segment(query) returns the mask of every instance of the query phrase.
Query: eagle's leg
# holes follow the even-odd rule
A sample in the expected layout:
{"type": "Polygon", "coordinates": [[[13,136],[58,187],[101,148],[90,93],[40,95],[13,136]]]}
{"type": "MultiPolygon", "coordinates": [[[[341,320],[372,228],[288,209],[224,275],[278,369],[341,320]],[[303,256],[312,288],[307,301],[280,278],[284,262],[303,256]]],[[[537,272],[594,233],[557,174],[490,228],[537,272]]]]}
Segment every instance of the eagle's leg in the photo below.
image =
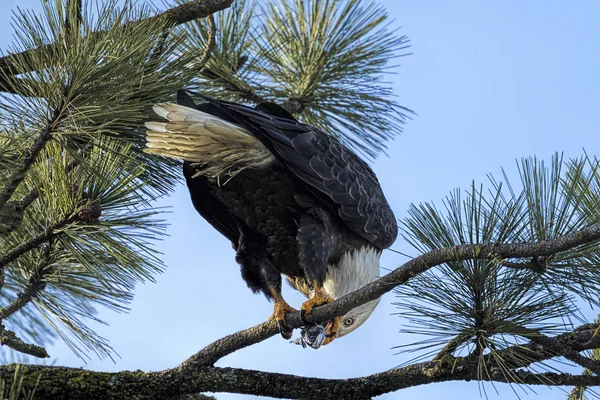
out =
{"type": "MultiPolygon", "coordinates": [[[[319,208],[314,207],[311,213],[303,216],[300,222],[298,233],[299,255],[300,263],[304,271],[306,278],[313,284],[314,294],[310,299],[302,304],[301,311],[301,319],[306,323],[306,317],[311,313],[313,308],[335,301],[324,289],[323,284],[325,278],[327,269],[327,265],[336,245],[333,232],[334,228],[330,218],[329,214],[319,208]]],[[[336,335],[339,327],[339,316],[327,323],[327,343],[331,342],[336,335]]]]}
{"type": "Polygon", "coordinates": [[[253,292],[263,292],[267,298],[274,301],[274,311],[269,319],[274,319],[278,322],[280,333],[284,339],[290,339],[293,331],[285,321],[286,314],[297,311],[287,304],[281,294],[281,274],[271,263],[262,246],[258,245],[248,238],[252,237],[240,229],[240,237],[237,244],[232,243],[237,252],[236,259],[240,265],[242,277],[253,292]]]}
{"type": "Polygon", "coordinates": [[[280,333],[283,338],[287,340],[291,339],[293,330],[286,322],[286,317],[287,313],[291,313],[297,311],[288,304],[283,298],[281,292],[281,287],[282,283],[281,274],[269,261],[263,261],[261,264],[261,271],[265,287],[264,291],[268,298],[274,299],[274,311],[269,319],[275,319],[278,324],[280,333]]]}

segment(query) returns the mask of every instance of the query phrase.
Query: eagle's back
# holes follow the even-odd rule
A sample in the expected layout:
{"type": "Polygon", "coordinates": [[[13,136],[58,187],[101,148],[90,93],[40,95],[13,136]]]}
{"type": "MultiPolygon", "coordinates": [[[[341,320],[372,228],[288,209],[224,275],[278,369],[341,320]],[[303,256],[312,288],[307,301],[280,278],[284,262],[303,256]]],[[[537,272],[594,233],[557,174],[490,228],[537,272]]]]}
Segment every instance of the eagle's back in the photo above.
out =
{"type": "MultiPolygon", "coordinates": [[[[398,232],[397,222],[374,173],[368,165],[337,139],[313,127],[302,124],[289,116],[270,113],[252,108],[234,103],[216,100],[201,96],[207,102],[196,106],[210,113],[214,110],[222,118],[245,129],[258,139],[277,159],[294,182],[293,191],[300,188],[326,209],[337,216],[346,227],[377,248],[382,249],[389,247],[396,239],[398,232]]],[[[180,95],[181,102],[191,101],[180,95]]]]}

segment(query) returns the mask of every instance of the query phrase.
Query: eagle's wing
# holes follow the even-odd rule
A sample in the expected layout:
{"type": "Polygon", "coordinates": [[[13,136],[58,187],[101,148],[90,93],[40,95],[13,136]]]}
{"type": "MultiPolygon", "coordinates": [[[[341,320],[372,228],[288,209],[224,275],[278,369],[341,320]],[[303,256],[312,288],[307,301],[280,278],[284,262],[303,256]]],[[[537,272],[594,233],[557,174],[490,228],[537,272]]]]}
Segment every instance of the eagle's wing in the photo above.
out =
{"type": "Polygon", "coordinates": [[[216,100],[200,96],[227,115],[229,121],[243,126],[259,139],[268,148],[303,182],[344,221],[349,228],[379,248],[387,248],[395,241],[398,231],[396,219],[382,191],[375,174],[367,164],[347,148],[337,139],[313,127],[300,123],[292,117],[284,117],[283,112],[274,113],[271,109],[278,106],[260,107],[265,112],[234,103],[216,100]]]}
{"type": "Polygon", "coordinates": [[[228,239],[237,247],[240,235],[239,227],[243,224],[234,216],[230,212],[221,202],[214,198],[209,183],[209,179],[204,176],[196,174],[196,170],[189,161],[185,161],[183,165],[183,171],[193,204],[198,213],[217,230],[228,239]]]}

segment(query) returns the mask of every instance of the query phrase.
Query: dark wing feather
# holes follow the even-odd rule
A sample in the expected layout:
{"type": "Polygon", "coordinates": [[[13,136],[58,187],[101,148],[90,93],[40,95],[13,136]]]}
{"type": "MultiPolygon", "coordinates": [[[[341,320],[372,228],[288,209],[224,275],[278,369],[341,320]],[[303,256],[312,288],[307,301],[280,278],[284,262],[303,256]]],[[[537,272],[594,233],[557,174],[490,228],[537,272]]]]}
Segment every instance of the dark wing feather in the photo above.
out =
{"type": "Polygon", "coordinates": [[[296,121],[292,114],[290,114],[287,110],[280,106],[274,103],[270,102],[261,102],[255,106],[255,109],[271,115],[277,117],[296,121]]]}
{"type": "Polygon", "coordinates": [[[398,231],[396,219],[382,191],[379,183],[374,173],[368,165],[335,138],[313,127],[300,123],[293,119],[267,114],[258,110],[234,103],[216,100],[198,95],[222,113],[227,114],[227,120],[233,122],[246,128],[270,149],[312,192],[341,218],[349,228],[379,248],[387,248],[395,241],[398,231]]]}
{"type": "Polygon", "coordinates": [[[195,177],[196,169],[190,165],[192,163],[185,161],[183,167],[183,171],[193,204],[198,213],[218,231],[237,246],[240,235],[239,227],[241,223],[236,217],[232,215],[226,207],[212,195],[212,190],[209,184],[208,178],[200,175],[195,177]]]}

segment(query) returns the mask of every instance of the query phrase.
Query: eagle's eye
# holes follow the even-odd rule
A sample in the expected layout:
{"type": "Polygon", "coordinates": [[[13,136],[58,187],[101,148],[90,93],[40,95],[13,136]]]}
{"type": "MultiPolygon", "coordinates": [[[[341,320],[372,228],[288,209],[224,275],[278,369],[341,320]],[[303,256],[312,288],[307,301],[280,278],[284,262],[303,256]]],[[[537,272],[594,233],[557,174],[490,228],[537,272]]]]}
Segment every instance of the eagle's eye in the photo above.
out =
{"type": "Polygon", "coordinates": [[[343,322],[345,326],[349,326],[353,324],[355,320],[354,317],[350,317],[346,318],[343,322]]]}

